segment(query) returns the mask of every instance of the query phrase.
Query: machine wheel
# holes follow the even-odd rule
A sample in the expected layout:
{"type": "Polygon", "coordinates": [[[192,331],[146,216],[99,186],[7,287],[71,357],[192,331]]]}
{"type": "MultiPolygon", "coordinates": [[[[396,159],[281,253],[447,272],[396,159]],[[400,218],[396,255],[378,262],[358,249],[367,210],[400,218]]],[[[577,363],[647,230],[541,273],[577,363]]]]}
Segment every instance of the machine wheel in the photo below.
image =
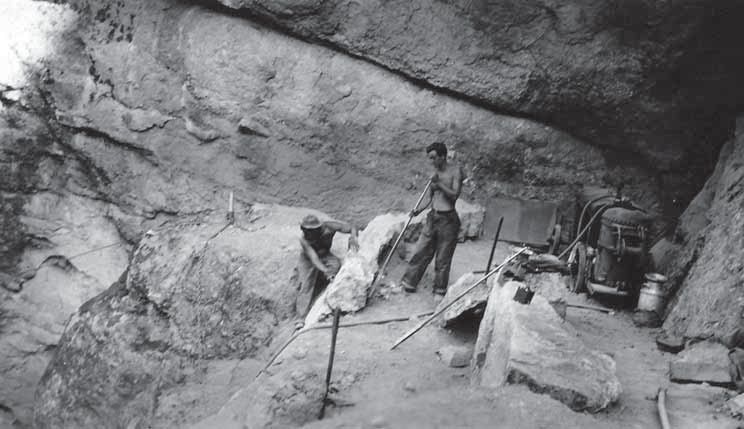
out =
{"type": "Polygon", "coordinates": [[[587,252],[586,245],[582,242],[578,242],[571,251],[569,256],[568,261],[570,267],[572,279],[573,280],[569,288],[571,292],[578,293],[584,292],[586,289],[588,260],[587,259],[587,252]]]}

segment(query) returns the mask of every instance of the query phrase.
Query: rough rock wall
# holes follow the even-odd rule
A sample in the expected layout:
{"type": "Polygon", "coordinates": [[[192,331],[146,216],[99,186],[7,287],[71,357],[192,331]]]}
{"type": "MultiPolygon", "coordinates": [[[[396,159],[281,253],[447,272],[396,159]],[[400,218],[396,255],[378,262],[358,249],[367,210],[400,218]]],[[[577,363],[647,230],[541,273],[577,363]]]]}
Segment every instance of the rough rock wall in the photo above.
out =
{"type": "Polygon", "coordinates": [[[743,94],[736,83],[742,70],[742,53],[737,44],[744,34],[740,25],[744,12],[742,2],[701,0],[689,1],[634,0],[629,2],[576,0],[570,1],[403,0],[386,2],[342,0],[319,2],[307,1],[217,0],[223,4],[252,16],[258,16],[300,37],[325,42],[415,79],[486,105],[493,110],[537,119],[568,131],[595,144],[641,153],[660,170],[689,168],[691,161],[699,161],[701,155],[711,161],[729,129],[743,94]]]}
{"type": "Polygon", "coordinates": [[[673,284],[680,286],[675,299],[669,303],[664,328],[672,332],[688,337],[704,337],[713,336],[720,339],[738,329],[744,328],[744,261],[742,254],[744,247],[744,117],[739,116],[736,136],[727,143],[722,150],[715,173],[711,177],[705,187],[683,214],[678,230],[678,237],[685,245],[678,256],[671,277],[673,284]]]}
{"type": "Polygon", "coordinates": [[[138,236],[117,220],[132,217],[99,191],[98,186],[106,180],[100,170],[70,147],[70,134],[57,125],[45,94],[35,89],[44,77],[42,60],[54,57],[59,48],[75,38],[68,37],[76,31],[76,13],[63,5],[21,0],[7,0],[0,3],[0,125],[0,380],[0,427],[26,427],[30,423],[35,388],[52,356],[69,317],[80,305],[108,288],[127,267],[130,248],[129,240],[138,236]]]}
{"type": "MultiPolygon", "coordinates": [[[[194,181],[235,188],[242,199],[269,198],[286,204],[320,205],[332,215],[365,222],[382,211],[393,209],[407,210],[422,184],[426,164],[420,150],[435,139],[447,142],[468,175],[464,197],[475,199],[502,194],[529,198],[570,199],[578,183],[601,184],[606,175],[630,177],[627,189],[643,195],[650,204],[660,208],[660,191],[681,178],[660,175],[654,166],[645,164],[636,149],[608,156],[566,133],[523,118],[518,109],[493,109],[465,100],[456,86],[434,88],[418,77],[400,77],[398,67],[377,67],[372,55],[352,50],[346,53],[281,34],[227,8],[208,9],[192,3],[165,1],[93,2],[78,0],[72,2],[89,26],[81,26],[85,54],[74,62],[92,73],[72,77],[89,83],[81,95],[59,114],[73,130],[110,137],[107,151],[134,151],[140,159],[172,174],[185,174],[194,181]]],[[[422,49],[435,49],[443,39],[415,39],[422,49]]],[[[78,146],[92,159],[101,158],[100,149],[78,146]]],[[[172,197],[163,200],[176,212],[184,202],[172,197]]],[[[208,195],[193,195],[190,202],[208,201],[208,195]]],[[[555,111],[565,111],[566,105],[555,105],[555,111]]],[[[433,26],[425,19],[417,25],[433,26]]]]}

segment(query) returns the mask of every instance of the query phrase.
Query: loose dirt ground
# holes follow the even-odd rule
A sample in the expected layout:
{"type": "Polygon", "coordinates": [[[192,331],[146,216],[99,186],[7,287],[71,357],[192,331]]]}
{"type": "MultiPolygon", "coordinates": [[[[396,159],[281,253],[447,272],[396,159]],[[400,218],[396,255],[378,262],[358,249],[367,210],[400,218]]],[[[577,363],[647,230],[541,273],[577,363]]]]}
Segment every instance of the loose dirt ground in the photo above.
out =
{"type": "MultiPolygon", "coordinates": [[[[660,387],[669,387],[668,366],[674,355],[658,350],[654,340],[661,330],[636,327],[631,319],[632,311],[619,309],[613,314],[569,307],[565,321],[574,325],[587,345],[612,356],[617,364],[617,374],[624,390],[617,404],[599,414],[577,413],[546,395],[536,394],[524,386],[505,386],[497,392],[471,388],[469,381],[470,368],[451,368],[439,359],[437,351],[447,344],[474,345],[478,321],[448,330],[431,323],[395,349],[389,350],[393,343],[422,319],[343,328],[339,329],[332,379],[331,398],[336,402],[327,407],[324,419],[305,425],[309,428],[595,428],[650,428],[661,427],[657,411],[657,393],[660,387]]],[[[398,293],[376,301],[357,314],[342,316],[342,323],[376,320],[422,314],[436,307],[430,288],[432,275],[430,267],[417,294],[398,293]]],[[[678,409],[667,403],[673,428],[736,428],[740,422],[729,418],[722,408],[722,399],[703,398],[696,409],[678,409]]],[[[310,362],[322,363],[323,380],[330,346],[330,330],[314,330],[301,336],[287,348],[275,365],[306,365],[310,362]]],[[[456,249],[451,277],[453,281],[466,272],[485,269],[491,244],[481,240],[462,243],[456,249]]],[[[397,282],[404,268],[402,261],[396,260],[382,282],[397,282]]],[[[563,290],[568,302],[602,306],[598,301],[563,290]]],[[[514,247],[501,242],[495,251],[494,266],[513,252],[514,247]]]]}

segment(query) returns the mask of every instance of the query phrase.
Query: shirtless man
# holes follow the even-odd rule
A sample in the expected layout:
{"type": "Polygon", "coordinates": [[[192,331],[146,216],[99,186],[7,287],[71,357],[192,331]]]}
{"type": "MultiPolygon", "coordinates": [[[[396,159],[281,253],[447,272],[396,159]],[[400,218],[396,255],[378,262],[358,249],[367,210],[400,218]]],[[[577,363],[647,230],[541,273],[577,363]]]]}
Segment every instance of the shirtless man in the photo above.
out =
{"type": "Polygon", "coordinates": [[[455,209],[455,203],[460,194],[463,178],[462,170],[459,166],[447,164],[447,148],[442,142],[430,144],[425,150],[435,170],[431,180],[429,200],[420,210],[417,206],[410,215],[416,216],[431,204],[432,208],[428,214],[417,245],[417,249],[408,266],[401,283],[406,292],[415,292],[419,282],[431,260],[435,257],[435,276],[433,288],[433,293],[441,297],[446,293],[452,257],[456,246],[460,227],[460,221],[455,209]]]}

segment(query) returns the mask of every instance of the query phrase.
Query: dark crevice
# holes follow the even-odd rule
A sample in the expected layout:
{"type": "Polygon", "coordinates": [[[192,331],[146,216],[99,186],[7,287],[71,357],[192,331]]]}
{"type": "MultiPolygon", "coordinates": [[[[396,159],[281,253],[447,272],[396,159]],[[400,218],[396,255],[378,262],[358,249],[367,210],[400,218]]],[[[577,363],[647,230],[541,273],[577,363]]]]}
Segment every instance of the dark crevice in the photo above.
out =
{"type": "MultiPolygon", "coordinates": [[[[100,192],[97,188],[100,184],[109,185],[111,181],[105,170],[99,167],[91,160],[83,155],[68,143],[71,139],[71,136],[63,124],[55,120],[45,121],[47,134],[69,154],[84,167],[82,171],[95,187],[96,193],[100,192]]],[[[52,94],[41,89],[42,85],[36,85],[41,100],[40,107],[29,110],[41,118],[56,118],[52,94]]]]}
{"type": "Polygon", "coordinates": [[[150,150],[133,144],[128,142],[118,140],[106,133],[98,129],[90,127],[84,127],[62,124],[61,125],[74,132],[78,132],[90,137],[102,139],[106,142],[115,146],[120,146],[136,154],[153,166],[159,166],[156,155],[150,150]]]}

